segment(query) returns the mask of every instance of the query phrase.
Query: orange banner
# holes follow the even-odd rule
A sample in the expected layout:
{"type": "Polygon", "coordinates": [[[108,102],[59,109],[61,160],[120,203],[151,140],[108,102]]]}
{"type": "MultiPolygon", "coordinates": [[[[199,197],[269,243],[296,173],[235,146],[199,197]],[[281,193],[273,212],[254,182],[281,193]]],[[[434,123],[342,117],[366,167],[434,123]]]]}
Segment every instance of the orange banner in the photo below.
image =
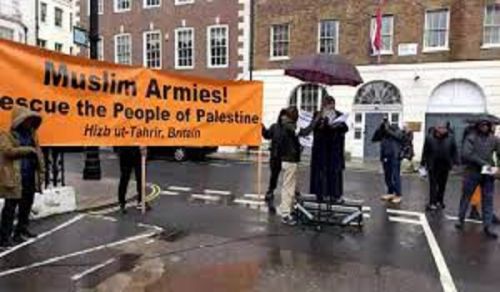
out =
{"type": "Polygon", "coordinates": [[[224,81],[173,74],[168,72],[95,61],[56,53],[7,41],[0,40],[0,129],[7,130],[10,125],[11,111],[15,105],[26,106],[42,115],[43,121],[39,132],[42,145],[61,146],[121,146],[130,145],[183,146],[234,146],[247,145],[254,146],[260,144],[263,84],[259,82],[239,81],[224,81]]]}

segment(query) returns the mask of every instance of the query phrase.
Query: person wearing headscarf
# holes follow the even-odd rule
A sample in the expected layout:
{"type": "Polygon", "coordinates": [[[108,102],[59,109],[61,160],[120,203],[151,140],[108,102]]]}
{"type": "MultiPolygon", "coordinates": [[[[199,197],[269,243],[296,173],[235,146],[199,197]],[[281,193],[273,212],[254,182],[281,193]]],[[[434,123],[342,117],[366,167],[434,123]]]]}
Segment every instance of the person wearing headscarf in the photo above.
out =
{"type": "Polygon", "coordinates": [[[313,130],[313,141],[311,157],[310,176],[310,193],[316,195],[319,201],[330,200],[338,203],[342,202],[343,190],[343,172],[345,168],[345,158],[344,154],[345,146],[345,135],[348,129],[345,119],[346,116],[341,112],[336,110],[336,103],[334,98],[330,96],[326,96],[323,101],[321,112],[316,112],[314,116],[317,121],[313,130]]]}
{"type": "Polygon", "coordinates": [[[41,124],[42,120],[38,114],[24,107],[14,107],[12,111],[12,121],[10,129],[0,133],[0,198],[5,198],[5,203],[1,214],[0,237],[0,247],[7,248],[14,244],[23,242],[30,238],[36,237],[37,235],[28,230],[29,218],[34,200],[35,192],[41,192],[41,187],[43,180],[43,155],[40,148],[37,135],[37,130],[41,124]],[[17,212],[17,224],[14,231],[14,220],[17,212]]]}

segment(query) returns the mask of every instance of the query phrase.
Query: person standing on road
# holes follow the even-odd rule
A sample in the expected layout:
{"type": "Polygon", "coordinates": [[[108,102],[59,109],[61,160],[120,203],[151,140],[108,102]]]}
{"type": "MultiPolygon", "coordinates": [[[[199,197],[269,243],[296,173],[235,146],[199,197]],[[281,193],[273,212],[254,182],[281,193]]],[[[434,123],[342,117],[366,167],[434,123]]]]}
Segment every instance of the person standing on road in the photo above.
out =
{"type": "Polygon", "coordinates": [[[444,200],[444,196],[449,173],[453,166],[453,165],[458,163],[458,158],[457,147],[454,136],[450,135],[448,129],[446,122],[438,122],[431,134],[426,137],[422,153],[421,166],[427,169],[429,181],[429,203],[426,208],[428,211],[432,211],[445,208],[444,200]]]}
{"type": "Polygon", "coordinates": [[[462,149],[462,157],[465,168],[464,172],[462,196],[459,207],[459,221],[456,225],[457,230],[463,230],[466,214],[469,207],[471,197],[478,186],[481,188],[481,204],[483,219],[483,227],[484,233],[488,238],[497,239],[498,235],[492,231],[494,203],[494,190],[495,178],[491,173],[491,168],[494,164],[493,157],[494,152],[497,156],[497,161],[500,161],[500,139],[494,135],[492,122],[487,119],[482,119],[475,124],[475,128],[465,137],[462,149]]]}
{"type": "Polygon", "coordinates": [[[326,96],[323,103],[321,112],[317,112],[315,115],[317,122],[314,128],[314,137],[311,156],[310,193],[316,195],[319,201],[324,201],[326,198],[338,203],[342,202],[343,190],[343,172],[345,168],[345,135],[348,130],[346,122],[342,120],[343,113],[336,110],[334,97],[326,96]]]}
{"type": "MultiPolygon", "coordinates": [[[[120,177],[118,193],[118,198],[121,211],[124,215],[126,212],[126,196],[128,185],[133,170],[134,172],[136,181],[137,197],[137,208],[141,208],[142,196],[142,169],[141,154],[146,151],[146,147],[128,146],[123,147],[117,147],[119,157],[120,169],[120,177]]],[[[151,209],[150,205],[146,202],[146,211],[151,209]]]]}
{"type": "Polygon", "coordinates": [[[372,137],[372,142],[380,142],[380,159],[383,165],[385,181],[387,188],[387,194],[381,197],[382,200],[391,202],[397,204],[401,203],[402,198],[401,185],[401,176],[400,172],[401,168],[401,157],[403,134],[397,125],[390,125],[387,115],[372,137]]]}
{"type": "Polygon", "coordinates": [[[5,198],[5,202],[2,212],[0,231],[0,247],[6,248],[13,245],[12,239],[16,243],[20,243],[29,239],[38,236],[28,230],[29,218],[34,200],[35,192],[41,192],[44,168],[43,163],[43,155],[40,148],[37,135],[37,130],[41,124],[42,120],[38,114],[24,107],[15,107],[12,112],[12,120],[10,132],[0,132],[0,198],[5,198]],[[12,238],[12,234],[16,210],[17,208],[17,224],[12,238]]]}
{"type": "Polygon", "coordinates": [[[270,175],[270,179],[268,189],[265,196],[265,201],[268,207],[269,212],[272,214],[276,214],[276,209],[274,205],[274,192],[277,186],[278,181],[280,173],[282,169],[281,164],[282,163],[280,153],[281,126],[281,121],[282,117],[286,115],[286,109],[282,109],[279,114],[277,122],[271,125],[269,129],[262,125],[262,135],[266,140],[271,140],[270,153],[270,160],[269,162],[271,174],[270,175]]]}
{"type": "Polygon", "coordinates": [[[293,205],[297,189],[297,171],[301,156],[301,152],[302,148],[300,144],[299,137],[309,135],[312,131],[318,119],[315,119],[306,129],[299,129],[297,126],[298,116],[298,111],[296,107],[289,107],[286,111],[286,115],[282,117],[282,131],[280,145],[280,151],[282,163],[283,175],[283,182],[280,208],[280,212],[282,219],[282,223],[289,225],[295,225],[296,221],[292,214],[293,205]]]}

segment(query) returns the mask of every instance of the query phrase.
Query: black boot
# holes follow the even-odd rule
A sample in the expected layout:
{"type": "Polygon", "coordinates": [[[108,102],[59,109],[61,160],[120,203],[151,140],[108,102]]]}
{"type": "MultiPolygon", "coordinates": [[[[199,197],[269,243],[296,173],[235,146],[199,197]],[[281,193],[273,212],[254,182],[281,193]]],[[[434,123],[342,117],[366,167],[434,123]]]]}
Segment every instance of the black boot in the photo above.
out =
{"type": "Polygon", "coordinates": [[[459,222],[455,224],[455,228],[460,231],[463,231],[464,227],[464,222],[462,221],[457,221],[459,222]]]}
{"type": "Polygon", "coordinates": [[[489,228],[487,227],[485,227],[484,230],[484,234],[485,234],[487,238],[495,240],[498,239],[498,235],[489,228]]]}
{"type": "Polygon", "coordinates": [[[274,205],[274,195],[272,192],[268,192],[267,194],[266,192],[265,198],[266,206],[267,204],[269,214],[274,215],[276,214],[276,209],[274,205]]]}

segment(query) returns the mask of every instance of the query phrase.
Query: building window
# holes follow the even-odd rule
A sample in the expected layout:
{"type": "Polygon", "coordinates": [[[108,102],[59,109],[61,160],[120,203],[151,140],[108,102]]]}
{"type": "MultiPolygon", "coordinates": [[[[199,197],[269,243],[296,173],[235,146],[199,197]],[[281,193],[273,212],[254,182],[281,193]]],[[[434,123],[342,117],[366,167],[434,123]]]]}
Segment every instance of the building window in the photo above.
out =
{"type": "Polygon", "coordinates": [[[298,87],[295,91],[291,98],[290,103],[289,101],[290,106],[296,106],[301,111],[312,113],[316,112],[320,106],[320,102],[326,94],[326,90],[322,87],[316,84],[305,84],[298,87]]]}
{"type": "MultiPolygon", "coordinates": [[[[381,49],[379,53],[374,47],[373,54],[376,55],[380,54],[384,54],[388,55],[393,54],[393,45],[394,23],[394,16],[382,16],[381,37],[381,49]]],[[[376,31],[376,19],[374,16],[371,21],[371,40],[374,40],[376,31]]]]}
{"type": "Polygon", "coordinates": [[[323,20],[319,22],[318,41],[318,49],[319,53],[332,54],[338,54],[338,47],[339,41],[338,36],[339,28],[338,21],[330,20],[323,20]]]}
{"type": "Polygon", "coordinates": [[[271,28],[271,49],[270,53],[271,59],[279,60],[280,59],[288,59],[289,55],[289,45],[290,41],[289,24],[280,24],[278,25],[273,25],[271,28]]]}
{"type": "Polygon", "coordinates": [[[228,33],[229,29],[227,25],[208,26],[208,36],[207,40],[208,46],[207,50],[208,54],[208,67],[213,68],[223,68],[228,66],[228,33]]]}
{"type": "Polygon", "coordinates": [[[42,23],[46,23],[47,19],[47,4],[42,2],[40,4],[40,20],[42,23]]]}
{"type": "Polygon", "coordinates": [[[131,10],[132,0],[114,0],[114,11],[117,12],[124,12],[129,11],[131,10]]]}
{"type": "MultiPolygon", "coordinates": [[[[98,0],[98,14],[100,15],[104,14],[104,0],[98,0]]],[[[87,14],[90,15],[90,4],[91,0],[87,0],[87,14]]]]}
{"type": "Polygon", "coordinates": [[[37,46],[41,48],[46,48],[46,40],[40,39],[38,39],[37,42],[37,46]]]}
{"type": "Polygon", "coordinates": [[[194,0],[175,0],[175,5],[193,4],[196,1],[194,0]]]}
{"type": "Polygon", "coordinates": [[[442,9],[440,10],[426,11],[425,22],[424,45],[424,51],[443,50],[448,50],[449,23],[449,13],[448,9],[442,9]]]}
{"type": "Polygon", "coordinates": [[[162,67],[162,54],[161,31],[152,31],[150,32],[145,32],[143,36],[144,46],[144,60],[143,62],[145,67],[159,69],[162,67]]]}
{"type": "Polygon", "coordinates": [[[54,50],[57,52],[62,52],[63,48],[63,44],[59,43],[55,42],[57,43],[54,43],[54,50]]]}
{"type": "Polygon", "coordinates": [[[144,8],[153,8],[160,7],[161,5],[161,0],[143,0],[143,4],[144,8]]]}
{"type": "Polygon", "coordinates": [[[130,34],[118,34],[120,35],[115,35],[114,39],[115,43],[115,61],[116,63],[129,65],[132,64],[131,52],[132,46],[131,42],[132,42],[130,34]]]}
{"type": "Polygon", "coordinates": [[[55,15],[54,13],[55,19],[55,26],[60,27],[62,28],[63,18],[63,10],[59,8],[56,7],[55,10],[55,15]]]}
{"type": "Polygon", "coordinates": [[[500,4],[491,4],[486,7],[484,21],[484,37],[483,44],[486,46],[500,46],[500,4]]]}
{"type": "Polygon", "coordinates": [[[98,60],[104,60],[104,40],[102,36],[100,36],[98,41],[97,46],[98,60]]]}
{"type": "Polygon", "coordinates": [[[363,136],[363,114],[361,113],[355,113],[354,124],[354,139],[357,140],[362,140],[363,136]]]}
{"type": "Polygon", "coordinates": [[[9,28],[0,26],[0,39],[14,40],[14,30],[9,28]]]}
{"type": "Polygon", "coordinates": [[[182,69],[187,69],[194,68],[194,28],[178,28],[175,32],[175,68],[182,69]]]}

